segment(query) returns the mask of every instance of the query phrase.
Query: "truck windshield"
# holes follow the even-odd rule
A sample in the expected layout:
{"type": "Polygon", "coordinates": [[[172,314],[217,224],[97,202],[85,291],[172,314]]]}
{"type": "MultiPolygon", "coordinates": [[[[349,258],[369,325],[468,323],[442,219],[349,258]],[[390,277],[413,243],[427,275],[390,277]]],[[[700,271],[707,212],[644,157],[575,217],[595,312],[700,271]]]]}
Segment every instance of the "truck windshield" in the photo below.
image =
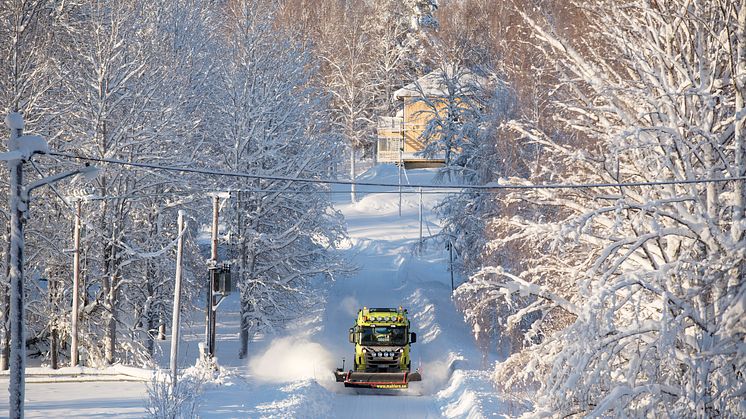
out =
{"type": "Polygon", "coordinates": [[[406,344],[406,328],[402,327],[397,328],[387,327],[361,327],[361,345],[389,345],[402,346],[406,344]]]}

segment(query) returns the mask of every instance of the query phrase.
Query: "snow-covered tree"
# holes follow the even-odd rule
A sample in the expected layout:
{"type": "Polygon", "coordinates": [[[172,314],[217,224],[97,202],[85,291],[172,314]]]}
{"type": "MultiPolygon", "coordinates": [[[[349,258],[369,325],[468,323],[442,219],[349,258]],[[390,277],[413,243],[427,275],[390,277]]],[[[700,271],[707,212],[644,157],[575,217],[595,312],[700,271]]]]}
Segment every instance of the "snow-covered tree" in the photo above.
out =
{"type": "Polygon", "coordinates": [[[437,0],[406,0],[401,3],[408,11],[410,29],[407,42],[412,52],[410,57],[410,61],[421,75],[432,70],[433,58],[434,53],[437,49],[438,42],[437,31],[439,24],[436,14],[438,8],[438,4],[437,0]]]}
{"type": "MultiPolygon", "coordinates": [[[[456,87],[462,83],[460,76],[441,76],[441,82],[449,93],[439,98],[428,99],[429,112],[435,114],[426,133],[432,136],[433,143],[429,144],[425,151],[443,154],[443,147],[450,146],[452,156],[446,160],[450,162],[441,169],[440,176],[447,176],[457,183],[479,185],[499,182],[500,178],[511,176],[526,176],[528,172],[526,162],[531,157],[530,153],[513,140],[514,135],[508,128],[507,122],[518,115],[517,102],[514,91],[502,81],[496,79],[485,85],[472,85],[469,91],[456,87]],[[447,116],[446,110],[456,113],[456,117],[447,116]],[[459,98],[459,94],[470,94],[464,99],[459,98]]],[[[503,216],[508,212],[518,210],[503,205],[501,195],[485,191],[465,190],[458,194],[449,195],[435,208],[444,223],[439,238],[448,246],[452,246],[456,257],[453,269],[465,277],[474,273],[486,264],[510,262],[511,267],[519,267],[516,249],[502,250],[498,252],[490,252],[486,245],[496,233],[489,230],[489,221],[492,217],[503,216]]],[[[512,313],[506,306],[496,306],[486,293],[480,290],[460,288],[456,295],[456,302],[473,328],[475,336],[485,353],[493,349],[496,343],[503,347],[512,339],[504,331],[498,320],[512,313]]]]}
{"type": "Polygon", "coordinates": [[[744,181],[709,181],[744,176],[744,82],[746,63],[746,2],[637,1],[621,3],[608,1],[577,5],[586,14],[595,48],[578,47],[548,25],[525,16],[550,59],[557,61],[562,77],[557,93],[556,114],[571,136],[548,135],[524,123],[511,124],[518,133],[542,147],[543,162],[531,179],[511,178],[511,182],[529,186],[532,182],[609,183],[607,187],[550,190],[536,189],[505,194],[506,202],[538,208],[524,216],[498,216],[491,220],[491,229],[511,232],[494,238],[487,246],[494,249],[518,243],[534,250],[530,266],[515,270],[502,266],[484,267],[463,288],[464,292],[483,291],[494,301],[516,301],[510,296],[531,296],[531,300],[506,321],[510,327],[529,315],[538,316],[527,336],[535,344],[498,367],[497,375],[503,389],[517,388],[524,379],[538,386],[534,414],[639,416],[660,413],[673,416],[729,417],[743,415],[744,334],[743,223],[744,181]]]}
{"type": "MultiPolygon", "coordinates": [[[[37,109],[42,106],[41,99],[48,88],[56,79],[50,75],[48,63],[44,58],[49,49],[49,29],[54,19],[55,1],[49,0],[21,1],[5,0],[0,2],[0,37],[3,41],[0,45],[0,113],[4,116],[11,112],[20,112],[27,115],[27,119],[34,123],[39,117],[37,109]]],[[[7,289],[8,253],[4,245],[2,249],[2,272],[6,273],[0,283],[0,348],[0,369],[8,369],[9,328],[8,324],[9,294],[7,289]]],[[[0,179],[0,201],[7,202],[7,176],[0,179]]],[[[8,231],[9,214],[4,210],[0,210],[0,220],[4,232],[8,231]]],[[[0,147],[5,150],[4,140],[0,147]]]]}
{"type": "MultiPolygon", "coordinates": [[[[182,148],[181,141],[199,138],[200,130],[195,129],[194,108],[199,102],[193,88],[199,85],[205,59],[195,50],[203,45],[195,33],[204,28],[203,15],[206,6],[197,1],[169,2],[117,2],[88,1],[76,3],[65,10],[62,39],[69,39],[53,54],[60,83],[56,88],[54,102],[65,117],[58,121],[59,134],[52,138],[54,149],[90,156],[165,164],[189,161],[194,150],[181,154],[173,152],[182,148]]],[[[94,196],[102,197],[86,205],[86,272],[84,295],[89,301],[82,313],[85,333],[81,338],[90,363],[113,363],[120,349],[126,348],[140,363],[148,358],[149,338],[136,331],[143,327],[138,313],[158,305],[138,291],[151,289],[153,263],[160,264],[165,272],[173,258],[161,259],[157,247],[174,245],[168,233],[176,229],[161,220],[169,211],[168,202],[156,210],[137,199],[137,195],[166,193],[183,186],[186,179],[175,179],[161,173],[126,170],[110,166],[96,179],[94,196]],[[156,240],[151,240],[139,231],[158,233],[156,240]],[[126,340],[125,346],[118,347],[118,338],[126,340]]],[[[169,293],[165,291],[160,298],[166,298],[169,293]]],[[[58,168],[66,163],[55,162],[58,168]]]]}
{"type": "MultiPolygon", "coordinates": [[[[329,111],[320,91],[309,84],[315,68],[309,50],[289,39],[280,31],[272,31],[274,7],[260,1],[244,0],[232,2],[226,9],[223,29],[226,36],[215,94],[224,111],[214,119],[216,131],[214,149],[230,170],[285,177],[321,178],[338,156],[341,145],[339,137],[330,134],[330,126],[325,116],[329,111]]],[[[327,186],[270,179],[258,179],[226,183],[224,188],[235,191],[231,195],[232,217],[231,256],[238,267],[238,286],[241,302],[241,357],[247,356],[249,333],[275,328],[300,315],[319,299],[323,281],[342,270],[342,265],[331,250],[344,235],[341,217],[330,205],[327,186]]]]}
{"type": "MultiPolygon", "coordinates": [[[[453,168],[464,175],[458,179],[464,183],[485,184],[510,176],[529,177],[545,162],[539,146],[520,140],[521,135],[508,129],[506,118],[520,119],[548,132],[557,132],[557,124],[552,117],[554,111],[548,108],[549,99],[556,98],[556,78],[554,60],[544,56],[538,48],[526,48],[532,30],[522,21],[521,12],[536,16],[549,16],[562,23],[561,28],[570,38],[585,32],[583,22],[566,3],[550,0],[538,2],[518,1],[496,7],[488,0],[441,1],[437,16],[440,23],[437,40],[437,48],[433,48],[433,57],[442,62],[457,62],[466,67],[496,73],[501,82],[489,97],[483,118],[489,130],[474,143],[473,152],[468,149],[459,152],[459,165],[453,168]]],[[[533,249],[520,243],[493,248],[486,245],[490,240],[513,232],[487,227],[493,217],[508,217],[519,213],[528,218],[538,209],[530,205],[505,203],[501,193],[468,193],[446,197],[438,212],[445,223],[443,233],[455,241],[456,267],[459,274],[467,278],[485,265],[501,265],[512,271],[518,271],[531,264],[533,249]]],[[[532,322],[531,315],[511,329],[505,329],[505,318],[525,305],[525,301],[517,302],[511,306],[494,303],[501,298],[499,291],[487,289],[460,289],[455,300],[473,326],[476,335],[485,349],[494,350],[496,344],[501,354],[519,349],[523,346],[526,325],[532,322]]]]}
{"type": "MultiPolygon", "coordinates": [[[[324,69],[322,73],[325,79],[324,83],[332,96],[333,119],[336,127],[343,135],[349,146],[350,178],[354,180],[357,174],[356,165],[357,153],[363,146],[371,141],[372,129],[372,121],[371,108],[374,100],[373,87],[369,81],[371,77],[370,49],[373,45],[371,35],[364,30],[366,17],[361,11],[362,1],[341,3],[334,14],[340,23],[331,27],[330,33],[327,33],[319,53],[323,61],[324,69]]],[[[356,201],[354,184],[351,193],[351,200],[356,201]]]]}
{"type": "Polygon", "coordinates": [[[418,30],[425,28],[438,28],[438,21],[434,15],[436,10],[438,9],[438,0],[405,0],[404,2],[410,10],[410,24],[413,30],[418,30]]]}
{"type": "Polygon", "coordinates": [[[464,165],[457,162],[457,154],[462,152],[473,156],[472,151],[483,143],[487,133],[486,109],[490,94],[487,77],[481,76],[457,63],[443,63],[439,68],[422,79],[422,83],[417,83],[415,87],[418,92],[415,101],[425,104],[425,110],[420,111],[428,122],[421,136],[425,147],[422,152],[423,156],[432,158],[437,155],[444,155],[445,161],[444,174],[450,179],[453,172],[461,171],[457,168],[464,165]]]}
{"type": "Polygon", "coordinates": [[[371,106],[376,115],[381,116],[395,114],[399,109],[399,105],[393,96],[393,92],[407,83],[413,78],[417,66],[412,61],[413,46],[410,35],[412,31],[408,19],[408,10],[402,2],[396,0],[376,1],[371,7],[370,16],[366,22],[364,29],[369,34],[371,41],[369,53],[370,71],[366,76],[369,84],[372,88],[373,97],[371,106]]]}

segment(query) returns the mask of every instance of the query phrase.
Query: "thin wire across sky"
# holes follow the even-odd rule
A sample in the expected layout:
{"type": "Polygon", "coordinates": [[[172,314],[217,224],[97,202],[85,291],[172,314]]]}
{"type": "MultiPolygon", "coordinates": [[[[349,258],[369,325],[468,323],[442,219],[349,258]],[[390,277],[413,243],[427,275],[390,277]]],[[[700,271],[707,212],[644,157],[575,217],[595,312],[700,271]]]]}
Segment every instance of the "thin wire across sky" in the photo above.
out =
{"type": "MultiPolygon", "coordinates": [[[[402,187],[418,189],[408,193],[420,193],[419,189],[423,189],[423,193],[469,193],[474,192],[497,193],[504,190],[535,189],[583,189],[606,188],[647,187],[694,184],[720,183],[746,180],[746,176],[739,176],[735,177],[673,180],[608,183],[587,183],[525,184],[521,185],[493,183],[482,185],[450,184],[439,185],[425,184],[410,184],[402,185],[390,183],[349,181],[345,180],[305,178],[238,172],[233,172],[211,169],[160,165],[151,163],[131,162],[116,159],[79,156],[71,154],[55,152],[49,152],[48,155],[75,160],[118,165],[146,169],[159,170],[184,173],[192,173],[214,176],[271,180],[315,184],[381,187],[390,187],[395,188],[402,187]]],[[[305,193],[297,190],[263,190],[267,192],[286,193],[305,193]]],[[[397,191],[356,191],[360,193],[401,193],[397,191]]],[[[330,193],[327,192],[308,191],[308,193],[330,193]]],[[[250,192],[255,190],[246,190],[250,192]]]]}

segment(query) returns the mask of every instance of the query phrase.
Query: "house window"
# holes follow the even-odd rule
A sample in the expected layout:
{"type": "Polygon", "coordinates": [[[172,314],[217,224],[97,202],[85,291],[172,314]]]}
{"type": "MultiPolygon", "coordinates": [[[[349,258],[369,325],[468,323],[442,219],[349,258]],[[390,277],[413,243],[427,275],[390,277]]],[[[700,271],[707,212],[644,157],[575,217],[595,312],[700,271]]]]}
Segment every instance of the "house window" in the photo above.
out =
{"type": "Polygon", "coordinates": [[[387,138],[379,138],[378,143],[379,151],[384,152],[398,152],[401,142],[399,139],[387,138]]]}

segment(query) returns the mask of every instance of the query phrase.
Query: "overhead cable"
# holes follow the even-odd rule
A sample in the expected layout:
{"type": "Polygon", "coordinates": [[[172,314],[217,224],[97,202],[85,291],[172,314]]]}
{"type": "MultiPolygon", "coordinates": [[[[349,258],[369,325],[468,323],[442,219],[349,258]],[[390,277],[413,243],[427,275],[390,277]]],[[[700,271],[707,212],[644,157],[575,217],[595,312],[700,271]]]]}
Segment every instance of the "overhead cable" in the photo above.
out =
{"type": "MultiPolygon", "coordinates": [[[[619,188],[628,187],[648,187],[695,184],[720,183],[746,180],[746,175],[737,177],[692,179],[607,183],[603,182],[595,183],[517,184],[492,183],[483,185],[451,184],[436,185],[430,184],[413,184],[401,185],[402,187],[413,188],[437,189],[449,194],[451,190],[466,190],[483,192],[496,192],[500,190],[567,189],[619,188]]],[[[296,182],[318,184],[360,186],[391,187],[399,187],[399,184],[390,183],[307,178],[237,172],[231,172],[213,169],[172,166],[165,166],[151,163],[131,162],[116,159],[79,156],[65,153],[49,152],[45,154],[63,158],[149,169],[218,176],[296,182]]]]}

